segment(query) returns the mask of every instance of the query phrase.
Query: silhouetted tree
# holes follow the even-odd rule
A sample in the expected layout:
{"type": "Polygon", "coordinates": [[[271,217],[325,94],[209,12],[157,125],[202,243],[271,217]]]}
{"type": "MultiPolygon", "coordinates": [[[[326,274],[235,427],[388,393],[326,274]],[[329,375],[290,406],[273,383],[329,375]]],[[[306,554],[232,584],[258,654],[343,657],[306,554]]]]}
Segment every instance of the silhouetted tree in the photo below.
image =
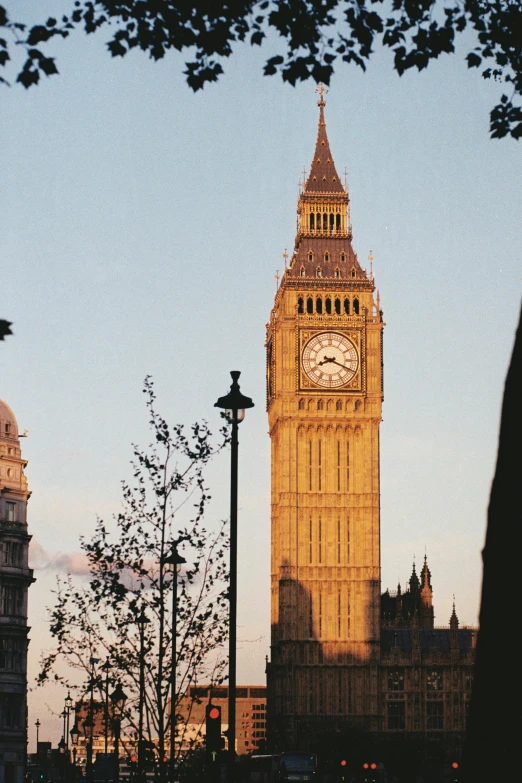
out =
{"type": "Polygon", "coordinates": [[[522,310],[504,390],[496,468],[490,496],[485,544],[483,550],[483,576],[476,663],[466,738],[463,772],[466,783],[501,780],[518,766],[519,734],[518,719],[514,716],[520,695],[520,682],[517,676],[519,660],[519,646],[514,639],[520,599],[520,583],[518,577],[518,549],[516,542],[521,522],[520,501],[522,422],[522,310]]]}
{"type": "MultiPolygon", "coordinates": [[[[5,7],[0,6],[0,26],[25,49],[26,59],[16,79],[26,87],[38,83],[41,74],[50,75],[57,73],[55,59],[45,54],[41,46],[55,36],[66,37],[77,27],[90,34],[110,25],[111,33],[107,46],[113,56],[123,56],[132,48],[140,48],[156,61],[172,49],[189,54],[184,73],[191,88],[196,90],[217,79],[223,71],[222,61],[230,56],[239,41],[261,46],[266,40],[281,42],[282,52],[267,59],[263,73],[268,75],[280,72],[284,80],[292,84],[310,78],[328,84],[338,62],[354,63],[365,70],[376,43],[389,47],[394,52],[394,67],[400,75],[413,66],[420,70],[441,54],[454,52],[456,39],[468,28],[476,34],[466,59],[469,67],[481,68],[483,78],[505,82],[508,90],[491,112],[491,136],[522,136],[522,107],[513,103],[513,98],[520,100],[522,93],[522,9],[519,0],[392,0],[388,3],[378,0],[229,0],[225,4],[209,1],[189,3],[184,0],[77,0],[69,14],[30,26],[11,21],[5,7]]],[[[0,40],[0,65],[6,65],[10,56],[7,38],[0,40]]]]}
{"type": "MultiPolygon", "coordinates": [[[[94,675],[98,701],[104,701],[106,676],[102,668],[106,663],[112,688],[119,682],[128,696],[125,720],[129,727],[137,728],[140,678],[140,637],[137,620],[143,611],[150,622],[144,626],[145,678],[144,727],[149,739],[158,737],[158,756],[163,760],[171,723],[169,705],[171,685],[173,573],[166,562],[172,550],[172,543],[181,539],[180,550],[187,562],[178,575],[176,667],[179,701],[190,685],[200,681],[222,683],[226,658],[223,654],[223,644],[228,635],[228,567],[225,555],[228,545],[224,523],[220,523],[212,534],[202,525],[209,496],[204,480],[204,468],[227,441],[226,427],[220,431],[220,443],[214,447],[207,423],[195,423],[187,436],[182,425],[169,426],[155,410],[155,397],[152,380],[147,376],[144,388],[154,443],[144,450],[134,445],[133,478],[131,483],[123,482],[123,509],[110,525],[99,519],[93,538],[81,537],[81,547],[88,560],[90,575],[87,584],[68,578],[58,581],[56,605],[50,611],[50,628],[56,647],[42,657],[39,684],[44,684],[51,678],[74,689],[78,682],[78,672],[90,673],[90,659],[97,659],[94,675]]],[[[177,732],[182,733],[185,724],[177,721],[177,732]]]]}

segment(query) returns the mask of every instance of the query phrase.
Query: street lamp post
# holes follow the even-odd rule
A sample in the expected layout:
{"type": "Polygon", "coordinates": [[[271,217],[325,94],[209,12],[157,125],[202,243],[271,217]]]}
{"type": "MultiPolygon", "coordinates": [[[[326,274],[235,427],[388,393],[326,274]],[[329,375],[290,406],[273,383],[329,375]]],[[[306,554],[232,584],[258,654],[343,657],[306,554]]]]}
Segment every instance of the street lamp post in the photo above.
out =
{"type": "Polygon", "coordinates": [[[63,735],[58,745],[58,749],[60,754],[60,776],[62,780],[65,780],[66,752],[66,741],[63,735]]]}
{"type": "Polygon", "coordinates": [[[70,695],[69,691],[64,703],[65,704],[66,718],[66,725],[65,735],[66,748],[67,760],[69,763],[69,727],[70,713],[73,705],[73,701],[70,695]]]}
{"type": "Polygon", "coordinates": [[[74,783],[76,783],[77,778],[76,761],[77,747],[79,736],[79,731],[77,717],[73,726],[70,731],[70,735],[72,747],[73,755],[73,779],[74,783]]]}
{"type": "Polygon", "coordinates": [[[254,407],[252,399],[241,394],[238,382],[240,371],[231,371],[232,383],[228,394],[218,399],[214,406],[225,410],[225,416],[232,426],[231,431],[231,474],[230,497],[230,572],[229,595],[230,600],[229,621],[229,683],[228,706],[228,753],[229,781],[234,780],[235,758],[236,712],[236,644],[237,622],[237,503],[238,481],[238,426],[244,418],[246,409],[254,407]]]}
{"type": "Polygon", "coordinates": [[[35,725],[36,729],[36,748],[37,758],[39,754],[39,747],[38,749],[39,741],[39,729],[41,725],[41,724],[38,717],[37,719],[34,725],[35,725]]]}
{"type": "Polygon", "coordinates": [[[136,621],[139,627],[140,644],[139,659],[139,714],[138,737],[138,783],[142,783],[143,779],[144,761],[143,724],[143,720],[145,693],[145,668],[144,645],[145,627],[150,621],[146,616],[142,608],[140,615],[136,621]]]}
{"type": "Polygon", "coordinates": [[[109,695],[108,691],[109,687],[109,679],[110,663],[108,657],[106,661],[101,668],[105,673],[105,689],[104,712],[104,753],[107,754],[108,752],[109,718],[109,695]]]}
{"type": "Polygon", "coordinates": [[[125,704],[127,697],[122,688],[121,683],[117,683],[115,690],[110,697],[113,707],[113,716],[112,726],[114,742],[114,753],[115,757],[114,776],[114,783],[119,783],[119,742],[121,734],[121,721],[125,704]]]}
{"type": "Polygon", "coordinates": [[[169,762],[171,783],[174,783],[175,777],[175,750],[176,728],[176,658],[177,652],[176,647],[177,621],[177,587],[178,567],[187,562],[185,558],[178,553],[177,546],[187,537],[181,537],[172,542],[171,554],[165,559],[164,563],[172,566],[173,583],[172,588],[172,631],[171,654],[171,701],[170,718],[171,722],[170,739],[170,753],[169,762]]]}
{"type": "Polygon", "coordinates": [[[86,783],[93,783],[93,765],[92,761],[93,751],[93,735],[94,723],[92,714],[90,711],[83,723],[83,727],[86,745],[86,783]]]}
{"type": "Polygon", "coordinates": [[[94,714],[94,685],[95,681],[94,677],[95,665],[99,663],[99,659],[92,657],[89,659],[90,669],[90,692],[89,713],[83,724],[83,727],[86,741],[87,751],[86,776],[86,783],[93,783],[93,766],[92,762],[93,748],[94,714]]]}

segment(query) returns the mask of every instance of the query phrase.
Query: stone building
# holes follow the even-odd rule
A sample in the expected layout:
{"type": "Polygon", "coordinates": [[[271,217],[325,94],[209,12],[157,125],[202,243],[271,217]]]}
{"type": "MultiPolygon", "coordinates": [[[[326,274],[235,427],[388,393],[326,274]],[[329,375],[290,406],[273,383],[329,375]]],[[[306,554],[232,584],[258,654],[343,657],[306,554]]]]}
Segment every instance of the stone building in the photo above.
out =
{"type": "Polygon", "coordinates": [[[348,189],[338,176],[326,133],[324,89],[320,88],[318,137],[309,174],[302,187],[297,206],[298,225],[294,251],[279,284],[267,329],[267,406],[271,447],[271,657],[267,667],[268,699],[268,742],[273,748],[330,749],[332,755],[379,753],[387,757],[411,758],[443,774],[460,751],[471,679],[476,630],[459,628],[455,609],[448,628],[435,628],[431,578],[426,559],[419,579],[414,568],[406,591],[380,593],[380,476],[379,435],[383,398],[383,313],[372,270],[363,268],[353,248],[348,189]]]}
{"type": "Polygon", "coordinates": [[[24,472],[27,462],[22,456],[17,421],[12,411],[6,403],[0,400],[0,783],[22,783],[24,779],[27,742],[27,650],[28,642],[27,605],[28,587],[34,580],[32,571],[28,566],[28,547],[31,536],[27,533],[27,505],[30,494],[24,472]]]}

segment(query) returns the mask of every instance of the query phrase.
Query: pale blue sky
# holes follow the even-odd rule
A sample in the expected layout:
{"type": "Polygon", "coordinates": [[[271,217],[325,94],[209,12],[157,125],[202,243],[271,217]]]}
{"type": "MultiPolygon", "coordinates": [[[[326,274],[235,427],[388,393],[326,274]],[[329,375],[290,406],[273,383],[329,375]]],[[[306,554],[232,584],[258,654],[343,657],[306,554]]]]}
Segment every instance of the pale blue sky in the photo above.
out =
{"type": "MultiPolygon", "coordinates": [[[[119,507],[120,481],[130,474],[131,442],[148,443],[147,419],[141,389],[145,374],[154,376],[160,412],[174,422],[206,418],[218,429],[215,400],[230,388],[229,370],[241,369],[241,389],[256,402],[240,430],[238,682],[262,682],[269,643],[269,445],[265,407],[264,336],[284,251],[293,249],[298,182],[314,151],[318,113],[313,83],[293,88],[261,75],[265,53],[240,47],[219,83],[194,96],[184,84],[177,55],[155,65],[138,52],[115,62],[103,50],[104,33],[95,38],[78,35],[58,47],[60,75],[27,92],[18,87],[2,90],[1,204],[2,316],[14,322],[14,334],[0,346],[1,394],[29,434],[22,444],[31,491],[29,523],[38,554],[37,583],[30,590],[30,677],[36,673],[40,649],[49,646],[44,607],[51,604],[56,557],[79,551],[78,536],[93,529],[97,514],[108,519],[119,507]]],[[[335,76],[327,96],[326,125],[338,172],[348,170],[355,249],[364,267],[371,248],[384,316],[385,401],[381,438],[382,520],[382,585],[392,588],[409,577],[414,556],[420,564],[426,550],[431,571],[437,625],[448,625],[453,597],[461,624],[477,622],[487,502],[494,464],[502,392],[520,306],[521,274],[520,146],[511,140],[495,141],[488,138],[488,114],[502,89],[466,69],[462,53],[399,79],[391,70],[389,56],[379,54],[365,75],[346,66],[335,76]]],[[[64,693],[44,690],[29,694],[29,749],[34,749],[34,720],[42,721],[41,739],[59,740],[64,693]]],[[[229,456],[220,460],[209,473],[215,519],[228,516],[229,456]]]]}

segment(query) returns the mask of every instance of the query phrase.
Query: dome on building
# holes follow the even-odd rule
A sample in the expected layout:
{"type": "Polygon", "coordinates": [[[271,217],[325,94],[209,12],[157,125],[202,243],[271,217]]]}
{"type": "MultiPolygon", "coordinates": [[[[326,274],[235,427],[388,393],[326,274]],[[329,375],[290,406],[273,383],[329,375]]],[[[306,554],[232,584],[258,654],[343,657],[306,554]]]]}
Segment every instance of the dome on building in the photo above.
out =
{"type": "Polygon", "coordinates": [[[0,439],[8,438],[10,440],[18,440],[18,427],[15,415],[7,403],[0,399],[0,439]]]}

